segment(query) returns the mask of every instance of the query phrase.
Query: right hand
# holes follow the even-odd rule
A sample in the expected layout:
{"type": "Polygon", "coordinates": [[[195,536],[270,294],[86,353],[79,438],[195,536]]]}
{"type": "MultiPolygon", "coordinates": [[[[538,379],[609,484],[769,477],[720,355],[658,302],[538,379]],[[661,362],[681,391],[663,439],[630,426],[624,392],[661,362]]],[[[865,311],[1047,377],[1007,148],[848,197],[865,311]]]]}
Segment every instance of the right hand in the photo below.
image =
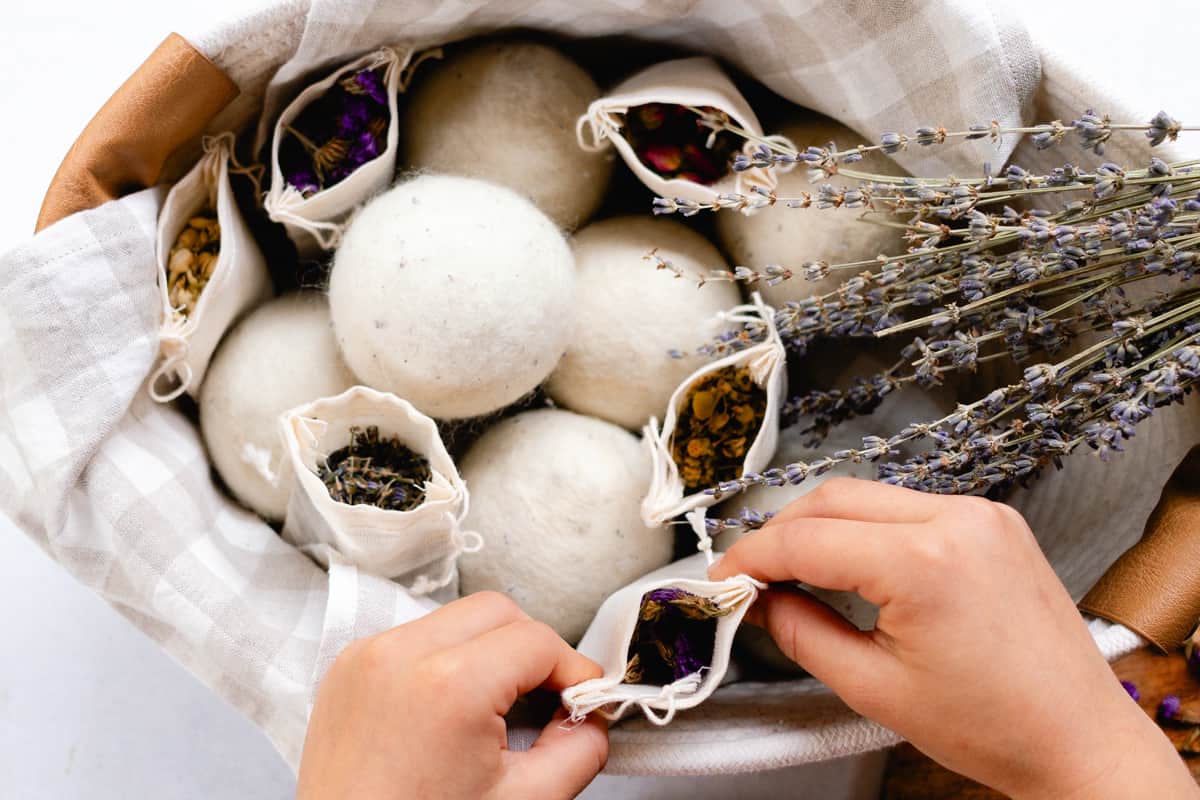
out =
{"type": "Polygon", "coordinates": [[[1200,791],[1166,737],[1124,691],[1095,645],[1081,617],[1020,515],[1008,506],[980,498],[931,495],[868,481],[834,478],[788,506],[760,530],[740,540],[709,571],[714,580],[744,573],[764,581],[803,582],[828,589],[853,591],[881,607],[876,629],[861,633],[815,597],[778,586],[760,595],[747,620],[768,630],[782,651],[827,685],[857,711],[893,729],[941,764],[1018,798],[1180,798],[1200,796],[1200,791]]]}

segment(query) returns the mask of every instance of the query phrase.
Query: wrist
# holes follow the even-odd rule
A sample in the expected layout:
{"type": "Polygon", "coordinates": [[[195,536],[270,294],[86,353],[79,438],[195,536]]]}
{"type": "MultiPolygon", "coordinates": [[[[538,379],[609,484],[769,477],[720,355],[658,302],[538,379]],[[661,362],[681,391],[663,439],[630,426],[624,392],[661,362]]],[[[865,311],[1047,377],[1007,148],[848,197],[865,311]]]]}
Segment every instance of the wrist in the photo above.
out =
{"type": "Polygon", "coordinates": [[[1167,737],[1145,713],[1130,702],[1120,716],[1094,731],[1093,741],[1073,764],[1061,764],[1062,769],[1038,786],[1013,794],[1014,800],[1156,800],[1163,797],[1180,798],[1200,798],[1200,791],[1188,768],[1167,737]]]}

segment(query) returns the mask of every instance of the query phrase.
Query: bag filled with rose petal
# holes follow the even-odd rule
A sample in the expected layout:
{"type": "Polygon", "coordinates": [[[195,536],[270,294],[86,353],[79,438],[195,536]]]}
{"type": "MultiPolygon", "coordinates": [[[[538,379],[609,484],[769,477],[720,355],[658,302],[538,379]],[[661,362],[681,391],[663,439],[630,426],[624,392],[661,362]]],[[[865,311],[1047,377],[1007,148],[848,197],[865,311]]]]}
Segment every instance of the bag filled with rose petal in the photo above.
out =
{"type": "MultiPolygon", "coordinates": [[[[693,57],[654,64],[626,79],[607,95],[592,102],[577,124],[578,139],[585,149],[599,150],[611,143],[632,171],[649,189],[661,197],[713,204],[722,193],[750,194],[757,191],[772,192],[777,184],[776,170],[755,168],[734,172],[731,162],[738,153],[750,155],[765,142],[779,137],[765,137],[754,111],[727,75],[711,57],[693,57]],[[750,135],[742,139],[704,124],[707,117],[731,120],[750,135]]],[[[756,205],[745,205],[743,213],[751,213],[756,205]]]]}

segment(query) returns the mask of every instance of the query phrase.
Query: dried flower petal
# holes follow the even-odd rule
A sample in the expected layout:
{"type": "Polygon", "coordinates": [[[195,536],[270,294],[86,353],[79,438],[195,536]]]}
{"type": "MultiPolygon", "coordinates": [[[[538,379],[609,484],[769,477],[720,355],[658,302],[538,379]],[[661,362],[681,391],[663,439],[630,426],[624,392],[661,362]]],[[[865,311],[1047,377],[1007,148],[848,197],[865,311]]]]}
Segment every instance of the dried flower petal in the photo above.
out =
{"type": "Polygon", "coordinates": [[[433,477],[428,460],[401,443],[398,437],[381,438],[378,426],[350,427],[350,444],[332,453],[316,470],[335,501],[352,505],[373,505],[387,510],[406,511],[414,509],[424,501],[426,483],[433,477]]]}
{"type": "Polygon", "coordinates": [[[341,182],[361,166],[382,154],[386,148],[386,135],[390,119],[390,112],[382,68],[360,70],[342,78],[300,112],[286,128],[279,152],[280,167],[285,182],[306,197],[341,182]]]}
{"type": "Polygon", "coordinates": [[[709,666],[713,656],[717,619],[730,613],[731,608],[723,608],[711,599],[676,588],[660,588],[643,594],[637,624],[629,647],[624,682],[657,685],[665,685],[693,674],[709,666]]]}
{"type": "Polygon", "coordinates": [[[1163,698],[1158,708],[1158,716],[1161,720],[1168,721],[1172,721],[1177,719],[1180,713],[1182,705],[1179,697],[1172,694],[1163,698]]]}
{"type": "Polygon", "coordinates": [[[203,209],[191,217],[171,248],[167,258],[167,274],[168,300],[177,316],[182,319],[193,313],[202,292],[212,275],[220,250],[220,227],[214,211],[203,209]]]}
{"type": "Polygon", "coordinates": [[[665,179],[680,179],[709,186],[729,173],[738,142],[737,137],[728,131],[715,129],[703,120],[727,118],[717,108],[701,107],[703,117],[681,104],[651,103],[630,108],[625,116],[623,134],[641,161],[665,179]]]}
{"type": "Polygon", "coordinates": [[[766,405],[766,391],[754,382],[748,368],[731,365],[703,375],[690,387],[680,408],[671,442],[672,453],[687,492],[741,477],[746,452],[758,433],[765,415],[766,405]]]}

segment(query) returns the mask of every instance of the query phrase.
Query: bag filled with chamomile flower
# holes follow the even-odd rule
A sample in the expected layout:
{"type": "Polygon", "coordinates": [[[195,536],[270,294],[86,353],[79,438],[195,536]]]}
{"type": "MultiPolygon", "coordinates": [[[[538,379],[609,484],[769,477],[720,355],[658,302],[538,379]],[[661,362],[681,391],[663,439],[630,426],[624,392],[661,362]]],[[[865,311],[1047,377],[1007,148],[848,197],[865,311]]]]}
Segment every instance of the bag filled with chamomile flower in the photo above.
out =
{"type": "Polygon", "coordinates": [[[234,138],[232,132],[204,139],[202,158],[168,193],[158,219],[156,244],[162,309],[159,359],[147,387],[152,398],[166,403],[186,393],[196,394],[220,339],[239,317],[271,295],[272,287],[265,260],[237,204],[230,180],[231,171],[246,172],[233,158],[234,138]]]}

